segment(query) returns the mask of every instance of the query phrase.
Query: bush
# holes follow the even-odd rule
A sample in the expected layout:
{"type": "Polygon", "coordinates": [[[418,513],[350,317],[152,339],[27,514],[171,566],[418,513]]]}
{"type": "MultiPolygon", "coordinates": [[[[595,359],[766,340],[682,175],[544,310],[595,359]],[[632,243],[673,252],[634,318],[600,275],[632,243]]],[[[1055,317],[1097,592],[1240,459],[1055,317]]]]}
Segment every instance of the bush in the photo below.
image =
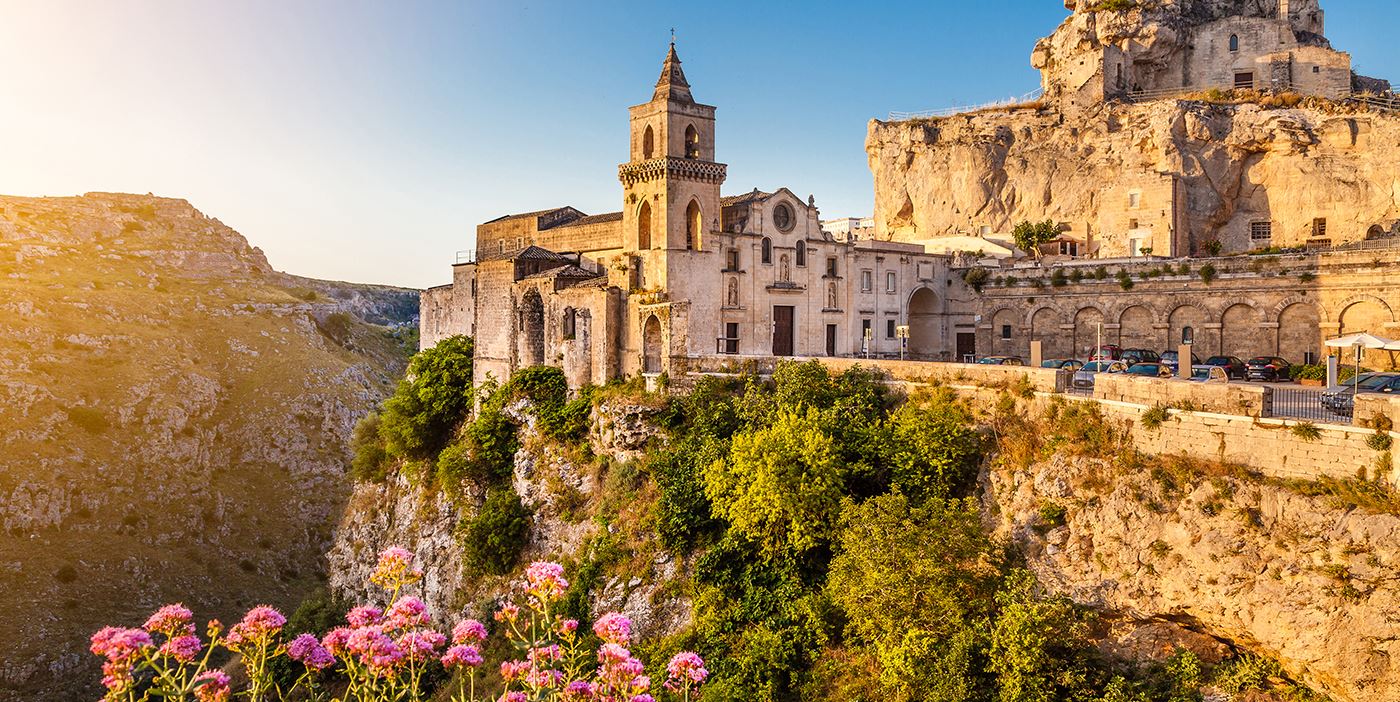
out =
{"type": "Polygon", "coordinates": [[[989,271],[983,268],[972,268],[965,272],[963,278],[964,282],[976,291],[980,293],[990,277],[989,271]]]}
{"type": "Polygon", "coordinates": [[[381,422],[379,413],[371,412],[360,419],[354,428],[351,439],[352,458],[351,467],[351,475],[356,481],[371,482],[382,482],[387,474],[386,466],[388,458],[380,433],[381,422]]]}
{"type": "Polygon", "coordinates": [[[1158,404],[1144,411],[1140,418],[1140,421],[1143,427],[1150,430],[1158,429],[1170,416],[1168,408],[1164,405],[1158,404]]]}
{"type": "Polygon", "coordinates": [[[1042,525],[1053,528],[1064,524],[1067,511],[1063,505],[1050,500],[1043,500],[1038,510],[1038,515],[1042,525]]]}
{"type": "Polygon", "coordinates": [[[1208,263],[1200,268],[1199,275],[1204,284],[1209,285],[1217,276],[1217,271],[1213,264],[1208,263]]]}
{"type": "Polygon", "coordinates": [[[469,337],[455,336],[440,341],[432,348],[421,351],[411,359],[406,378],[399,382],[394,395],[385,402],[381,418],[380,433],[389,456],[424,459],[441,448],[454,425],[463,418],[472,405],[472,370],[473,342],[469,337]]]}
{"type": "Polygon", "coordinates": [[[1300,422],[1291,427],[1291,431],[1293,435],[1306,442],[1315,442],[1321,438],[1321,430],[1313,422],[1300,422]]]}
{"type": "Polygon", "coordinates": [[[959,493],[974,481],[980,457],[980,439],[972,428],[972,419],[968,412],[957,402],[951,392],[945,389],[938,393],[911,399],[893,413],[890,419],[891,428],[889,461],[891,465],[893,484],[917,503],[929,498],[942,499],[959,493]]]}
{"type": "Polygon", "coordinates": [[[1387,433],[1378,431],[1367,437],[1367,446],[1373,450],[1380,452],[1385,451],[1389,451],[1392,447],[1393,442],[1392,437],[1387,433]]]}
{"type": "Polygon", "coordinates": [[[1121,288],[1126,291],[1132,289],[1135,285],[1129,273],[1125,270],[1120,270],[1116,276],[1121,288]]]}
{"type": "Polygon", "coordinates": [[[509,488],[495,488],[490,490],[476,517],[466,525],[461,540],[465,563],[477,572],[495,575],[504,575],[514,567],[521,551],[527,543],[531,513],[521,502],[514,490],[509,488]]]}

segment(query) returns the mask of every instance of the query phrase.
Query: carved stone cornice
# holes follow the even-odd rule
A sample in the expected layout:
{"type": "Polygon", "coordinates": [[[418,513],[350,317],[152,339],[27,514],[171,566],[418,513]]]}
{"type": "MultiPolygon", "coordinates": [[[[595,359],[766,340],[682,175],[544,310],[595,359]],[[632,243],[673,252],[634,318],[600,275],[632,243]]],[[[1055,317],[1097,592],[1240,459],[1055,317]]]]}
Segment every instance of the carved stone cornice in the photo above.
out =
{"type": "Polygon", "coordinates": [[[626,187],[641,182],[660,180],[664,178],[708,183],[718,185],[723,183],[726,177],[727,164],[673,157],[663,157],[654,159],[619,165],[619,179],[626,187]]]}

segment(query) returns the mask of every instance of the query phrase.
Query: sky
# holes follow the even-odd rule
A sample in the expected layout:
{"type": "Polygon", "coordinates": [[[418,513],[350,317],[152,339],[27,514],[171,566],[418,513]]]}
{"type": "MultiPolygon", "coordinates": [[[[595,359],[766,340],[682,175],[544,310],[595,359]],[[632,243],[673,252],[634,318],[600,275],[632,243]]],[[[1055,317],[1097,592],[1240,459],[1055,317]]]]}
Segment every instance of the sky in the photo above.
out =
{"type": "MultiPolygon", "coordinates": [[[[279,270],[320,278],[424,287],[448,282],[456,250],[472,249],[476,225],[499,215],[569,205],[592,214],[622,207],[615,167],[627,158],[627,106],[649,101],[672,30],[696,100],[718,107],[717,159],[729,165],[725,193],[786,187],[802,196],[813,194],[824,218],[871,215],[874,194],[863,145],[867,121],[897,112],[983,103],[1026,93],[1040,84],[1028,61],[1032,45],[1068,15],[1060,0],[842,2],[655,2],[348,0],[0,0],[0,194],[68,196],[91,191],[135,192],[182,198],[244,234],[279,270]]],[[[1400,79],[1400,55],[1390,43],[1391,28],[1400,26],[1400,4],[1390,0],[1325,1],[1329,37],[1365,74],[1400,79]]]]}

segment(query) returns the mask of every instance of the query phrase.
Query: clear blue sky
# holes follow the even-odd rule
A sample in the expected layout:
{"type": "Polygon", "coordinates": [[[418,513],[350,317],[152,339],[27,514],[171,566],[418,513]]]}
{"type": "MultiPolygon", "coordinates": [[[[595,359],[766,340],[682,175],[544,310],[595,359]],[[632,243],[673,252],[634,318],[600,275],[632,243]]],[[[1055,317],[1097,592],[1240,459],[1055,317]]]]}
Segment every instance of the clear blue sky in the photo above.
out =
{"type": "MultiPolygon", "coordinates": [[[[863,147],[866,121],[892,110],[930,109],[1015,96],[1039,85],[1027,59],[1035,39],[1050,32],[1067,14],[1059,0],[784,3],[728,2],[363,2],[355,0],[122,0],[0,0],[0,193],[61,196],[93,190],[144,192],[183,198],[244,233],[281,270],[317,277],[422,286],[448,282],[454,251],[471,248],[475,224],[502,214],[568,204],[594,214],[621,207],[615,166],[627,156],[627,106],[649,100],[672,26],[696,99],[719,107],[718,152],[730,166],[726,192],[786,186],[802,195],[814,193],[825,217],[869,215],[873,198],[863,147]]],[[[1329,37],[1367,74],[1400,79],[1400,59],[1392,40],[1400,9],[1393,0],[1328,0],[1329,37]]]]}

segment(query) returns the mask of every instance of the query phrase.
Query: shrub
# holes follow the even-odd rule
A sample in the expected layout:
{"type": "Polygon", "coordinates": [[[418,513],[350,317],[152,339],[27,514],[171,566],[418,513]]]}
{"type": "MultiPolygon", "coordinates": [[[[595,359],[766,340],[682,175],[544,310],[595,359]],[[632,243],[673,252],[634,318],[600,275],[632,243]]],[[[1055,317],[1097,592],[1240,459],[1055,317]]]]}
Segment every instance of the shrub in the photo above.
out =
{"type": "Polygon", "coordinates": [[[1214,673],[1213,685],[1232,695],[1254,691],[1266,691],[1270,686],[1270,678],[1283,678],[1283,672],[1279,665],[1273,660],[1251,654],[1245,654],[1219,666],[1214,673]]]}
{"type": "Polygon", "coordinates": [[[453,336],[438,342],[435,347],[418,352],[410,361],[407,376],[399,382],[394,395],[385,402],[381,418],[380,434],[390,455],[400,457],[426,457],[441,448],[454,424],[461,420],[472,404],[472,365],[473,343],[469,337],[453,336]]]}
{"type": "Polygon", "coordinates": [[[1204,284],[1209,285],[1217,276],[1217,270],[1213,264],[1208,263],[1200,268],[1199,275],[1204,284]]]}
{"type": "Polygon", "coordinates": [[[971,428],[971,416],[953,397],[950,391],[912,399],[899,408],[890,418],[890,456],[893,484],[917,503],[929,498],[947,498],[959,493],[974,481],[980,457],[980,438],[971,428]]]}
{"type": "Polygon", "coordinates": [[[1393,441],[1389,433],[1378,431],[1368,437],[1366,442],[1368,447],[1379,452],[1384,451],[1388,451],[1392,448],[1393,441]]]}
{"type": "Polygon", "coordinates": [[[971,268],[964,273],[963,279],[965,283],[980,293],[990,277],[989,272],[984,268],[971,268]]]}
{"type": "Polygon", "coordinates": [[[1016,247],[1036,257],[1040,255],[1039,247],[1043,244],[1053,241],[1061,234],[1060,225],[1052,219],[1048,219],[1042,222],[1023,221],[1016,224],[1013,228],[1012,234],[1016,247]]]}
{"type": "Polygon", "coordinates": [[[1293,435],[1306,442],[1315,442],[1321,438],[1321,430],[1313,422],[1300,422],[1292,426],[1290,430],[1293,435]]]}
{"type": "Polygon", "coordinates": [[[477,572],[495,575],[504,575],[514,567],[521,551],[527,542],[531,513],[521,502],[519,497],[512,488],[495,488],[490,491],[476,516],[466,526],[460,541],[466,564],[477,572]]]}
{"type": "Polygon", "coordinates": [[[1055,287],[1063,287],[1067,285],[1068,281],[1067,277],[1062,269],[1056,268],[1051,275],[1051,284],[1055,287]]]}
{"type": "Polygon", "coordinates": [[[1087,628],[1070,602],[1062,598],[1043,599],[1037,596],[1034,575],[1019,569],[1008,577],[1006,583],[996,597],[1000,610],[992,629],[989,668],[995,674],[1000,694],[998,699],[1004,702],[1030,702],[1038,700],[1073,699],[1062,687],[1062,681],[1072,679],[1067,670],[1075,652],[1084,647],[1087,628]]]}
{"type": "Polygon", "coordinates": [[[1132,279],[1130,274],[1125,270],[1120,270],[1117,274],[1117,279],[1120,285],[1121,289],[1126,290],[1124,291],[1131,290],[1134,286],[1134,282],[1132,279]]]}
{"type": "Polygon", "coordinates": [[[1214,257],[1219,256],[1223,248],[1223,244],[1219,240],[1213,239],[1203,243],[1201,249],[1209,256],[1214,257]]]}
{"type": "Polygon", "coordinates": [[[1038,515],[1042,525],[1051,528],[1060,526],[1064,524],[1067,511],[1064,506],[1050,500],[1043,500],[1038,510],[1038,515]]]}
{"type": "Polygon", "coordinates": [[[1162,404],[1158,404],[1144,411],[1140,418],[1140,421],[1143,427],[1152,430],[1158,429],[1170,416],[1168,408],[1162,404]]]}
{"type": "Polygon", "coordinates": [[[382,482],[387,475],[386,466],[388,456],[380,435],[380,414],[371,412],[360,419],[354,428],[351,439],[352,458],[351,467],[351,475],[356,481],[371,482],[382,482]]]}

